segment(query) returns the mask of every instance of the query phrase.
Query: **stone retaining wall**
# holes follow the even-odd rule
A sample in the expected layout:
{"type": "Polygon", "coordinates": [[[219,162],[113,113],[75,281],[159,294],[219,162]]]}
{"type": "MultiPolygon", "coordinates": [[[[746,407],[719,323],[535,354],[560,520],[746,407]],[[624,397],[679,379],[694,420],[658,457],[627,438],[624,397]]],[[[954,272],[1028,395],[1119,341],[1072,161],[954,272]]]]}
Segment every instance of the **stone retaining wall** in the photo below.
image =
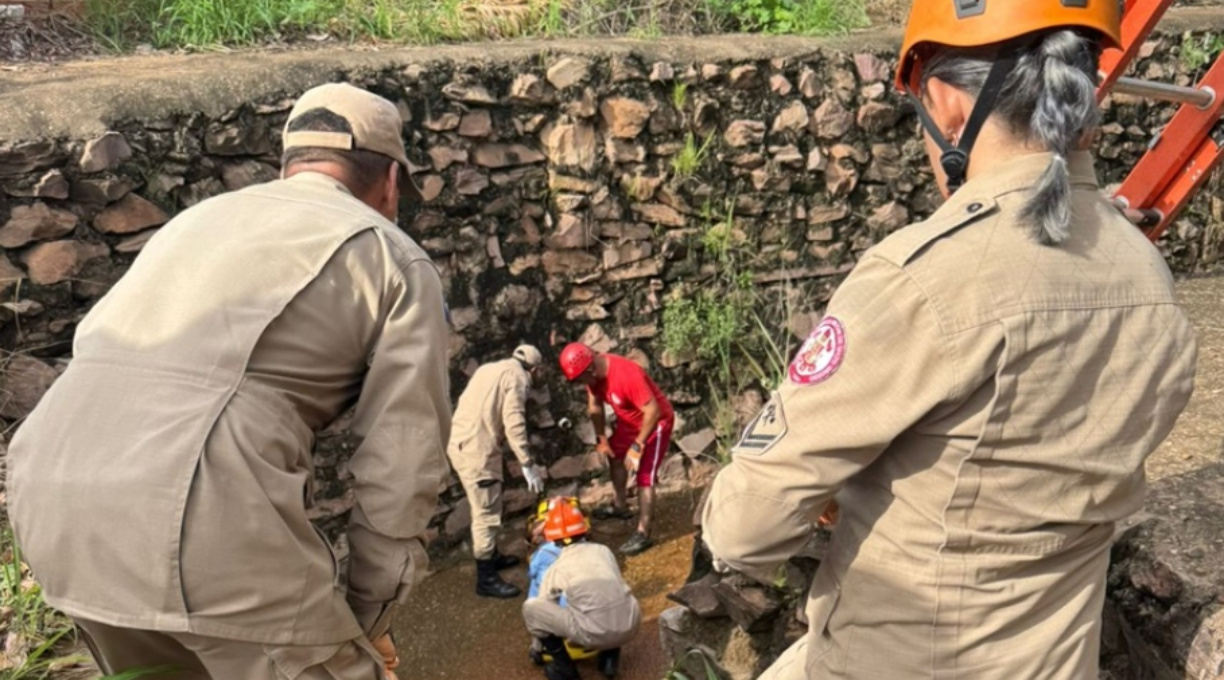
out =
{"type": "MultiPolygon", "coordinates": [[[[489,47],[483,57],[395,56],[320,78],[321,66],[299,82],[212,113],[178,109],[160,99],[154,116],[132,112],[104,122],[109,131],[82,137],[0,139],[0,339],[6,371],[0,387],[0,432],[21,420],[69,359],[74,326],[172,215],[210,197],[278,176],[279,132],[296,95],[323,79],[347,79],[397,102],[425,204],[401,217],[402,226],[428,250],[444,273],[454,327],[449,351],[455,396],[480,362],[505,356],[520,340],[537,344],[553,362],[562,343],[579,338],[645,363],[679,406],[685,433],[702,431],[663,467],[664,486],[700,484],[712,474],[710,419],[709,364],[662,351],[660,323],[668,301],[691,295],[718,278],[722,264],[707,238],[714,229],[737,253],[737,274],[771,305],[759,311],[768,325],[791,330],[791,343],[805,335],[831,293],[862,252],[889,233],[929,214],[938,203],[911,111],[889,86],[896,36],[829,43],[780,39],[777,57],[759,37],[752,57],[718,58],[717,38],[689,41],[685,59],[666,46],[567,50],[564,45],[489,47]]],[[[555,489],[580,492],[588,503],[608,497],[602,461],[587,452],[593,437],[580,396],[553,376],[534,395],[531,418],[536,449],[549,461],[555,489]],[[580,424],[572,431],[555,427],[562,416],[580,424]]],[[[1099,170],[1106,181],[1119,180],[1172,110],[1119,97],[1108,103],[1099,170]]],[[[1162,245],[1175,269],[1185,274],[1217,265],[1224,205],[1211,189],[1202,193],[1162,245]]],[[[353,447],[341,422],[319,437],[320,519],[339,516],[352,505],[344,489],[345,455],[353,447]]],[[[1140,74],[1189,83],[1176,34],[1149,43],[1137,68],[1140,74]]],[[[433,526],[440,544],[453,544],[465,531],[470,515],[452,478],[433,526]]],[[[512,481],[506,502],[511,513],[534,502],[520,481],[512,481]]],[[[751,414],[761,395],[752,389],[736,398],[740,418],[751,414]]],[[[183,101],[191,101],[198,84],[182,82],[183,101]]]]}

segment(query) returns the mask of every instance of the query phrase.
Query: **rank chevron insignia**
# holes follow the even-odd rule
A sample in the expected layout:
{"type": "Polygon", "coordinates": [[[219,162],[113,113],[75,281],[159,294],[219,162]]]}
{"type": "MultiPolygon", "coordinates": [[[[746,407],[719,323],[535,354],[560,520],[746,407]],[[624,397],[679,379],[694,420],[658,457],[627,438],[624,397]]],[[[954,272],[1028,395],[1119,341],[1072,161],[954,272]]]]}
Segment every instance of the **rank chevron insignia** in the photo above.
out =
{"type": "Polygon", "coordinates": [[[747,428],[732,453],[739,455],[761,455],[774,445],[780,438],[786,434],[788,427],[779,393],[775,392],[771,396],[771,400],[762,409],[747,428]]]}

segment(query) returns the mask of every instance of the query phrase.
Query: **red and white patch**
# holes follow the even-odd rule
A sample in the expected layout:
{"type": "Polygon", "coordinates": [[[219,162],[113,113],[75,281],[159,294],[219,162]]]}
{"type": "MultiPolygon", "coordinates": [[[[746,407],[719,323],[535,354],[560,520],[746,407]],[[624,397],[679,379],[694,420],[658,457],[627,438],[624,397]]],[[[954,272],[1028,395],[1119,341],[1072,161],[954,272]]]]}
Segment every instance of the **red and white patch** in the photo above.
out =
{"type": "Polygon", "coordinates": [[[802,346],[790,366],[789,377],[792,382],[801,385],[813,385],[821,382],[832,376],[840,366],[844,358],[846,347],[844,328],[840,320],[832,316],[826,316],[816,327],[802,346]]]}

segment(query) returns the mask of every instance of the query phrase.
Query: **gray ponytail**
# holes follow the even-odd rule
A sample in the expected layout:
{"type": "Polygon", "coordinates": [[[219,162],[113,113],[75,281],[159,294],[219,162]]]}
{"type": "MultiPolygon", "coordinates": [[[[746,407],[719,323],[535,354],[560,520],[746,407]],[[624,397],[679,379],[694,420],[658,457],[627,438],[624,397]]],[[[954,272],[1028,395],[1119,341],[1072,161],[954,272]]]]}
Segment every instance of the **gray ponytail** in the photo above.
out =
{"type": "MultiPolygon", "coordinates": [[[[995,105],[993,116],[1007,124],[1013,133],[1055,154],[1052,162],[1040,179],[1023,210],[1022,216],[1033,223],[1035,238],[1048,245],[1064,242],[1070,235],[1071,207],[1070,177],[1067,165],[1067,155],[1075,149],[1084,135],[1098,125],[1100,116],[1096,101],[1097,63],[1100,52],[1100,43],[1073,30],[1055,30],[1021,48],[1016,68],[1007,79],[995,105]]],[[[933,55],[923,68],[923,80],[936,77],[975,96],[981,91],[992,64],[993,53],[986,49],[944,49],[933,55]]]]}

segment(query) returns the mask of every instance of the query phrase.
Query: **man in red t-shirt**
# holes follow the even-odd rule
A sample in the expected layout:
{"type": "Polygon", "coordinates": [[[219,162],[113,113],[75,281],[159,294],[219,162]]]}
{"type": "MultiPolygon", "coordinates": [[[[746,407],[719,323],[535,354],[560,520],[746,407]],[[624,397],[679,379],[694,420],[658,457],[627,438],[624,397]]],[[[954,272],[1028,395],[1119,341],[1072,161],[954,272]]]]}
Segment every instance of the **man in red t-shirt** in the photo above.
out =
{"type": "Polygon", "coordinates": [[[654,495],[653,487],[661,460],[667,454],[674,422],[674,414],[670,403],[642,367],[630,360],[613,354],[598,354],[583,343],[571,343],[564,348],[560,356],[561,367],[568,380],[585,384],[588,392],[588,413],[594,425],[597,437],[597,450],[615,461],[610,467],[615,494],[614,505],[610,508],[597,508],[593,514],[597,517],[632,518],[626,506],[626,489],[629,472],[635,472],[639,499],[638,528],[620,549],[623,554],[636,555],[651,547],[650,526],[654,495]],[[612,437],[608,438],[604,412],[604,404],[610,404],[617,417],[612,437]]]}

